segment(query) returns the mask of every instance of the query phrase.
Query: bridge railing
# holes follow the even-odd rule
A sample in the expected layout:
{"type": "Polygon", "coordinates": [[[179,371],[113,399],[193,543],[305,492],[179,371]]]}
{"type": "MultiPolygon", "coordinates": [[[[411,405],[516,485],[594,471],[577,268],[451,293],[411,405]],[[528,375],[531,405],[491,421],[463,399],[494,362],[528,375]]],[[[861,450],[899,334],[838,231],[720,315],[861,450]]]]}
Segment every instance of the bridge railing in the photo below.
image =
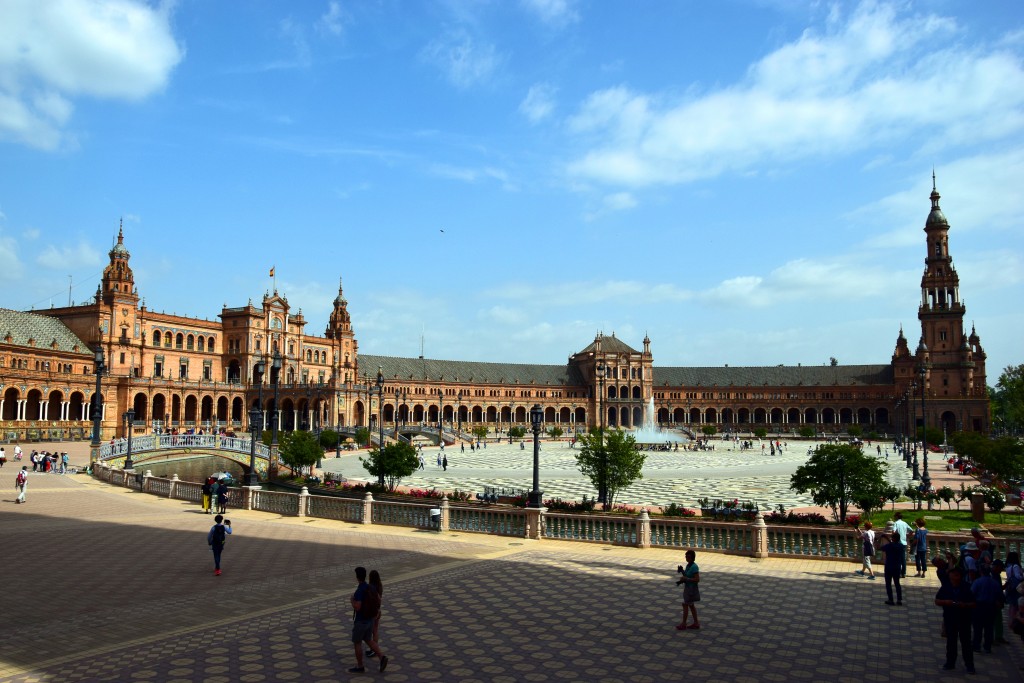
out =
{"type": "MultiPolygon", "coordinates": [[[[367,492],[362,499],[337,496],[311,495],[305,487],[301,493],[270,491],[255,487],[232,487],[229,492],[228,507],[235,509],[252,509],[290,516],[321,518],[361,524],[379,524],[448,531],[491,534],[512,537],[594,542],[631,546],[692,549],[750,556],[860,561],[861,542],[853,530],[834,527],[804,527],[766,524],[759,514],[752,523],[703,521],[699,518],[651,518],[645,509],[638,515],[571,514],[502,506],[480,507],[451,502],[445,499],[411,503],[375,499],[367,492]]],[[[95,479],[150,494],[197,503],[202,499],[200,483],[181,481],[175,476],[169,479],[129,472],[97,463],[93,469],[95,479]]],[[[947,549],[958,551],[961,544],[971,540],[968,535],[929,533],[929,550],[934,553],[947,549]]],[[[998,537],[990,540],[1000,554],[1024,547],[1024,538],[998,537]]]]}

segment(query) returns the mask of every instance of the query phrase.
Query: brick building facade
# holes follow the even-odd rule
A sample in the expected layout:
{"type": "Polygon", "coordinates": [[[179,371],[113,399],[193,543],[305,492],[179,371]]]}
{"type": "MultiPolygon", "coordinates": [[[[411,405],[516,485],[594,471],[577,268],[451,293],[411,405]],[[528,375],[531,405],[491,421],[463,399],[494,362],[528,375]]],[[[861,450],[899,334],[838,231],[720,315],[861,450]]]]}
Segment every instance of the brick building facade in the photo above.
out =
{"type": "Polygon", "coordinates": [[[565,430],[598,424],[637,428],[647,419],[665,426],[695,430],[713,424],[720,431],[746,431],[760,424],[783,433],[808,424],[821,432],[839,432],[856,423],[865,431],[890,432],[921,421],[921,387],[929,426],[982,431],[990,429],[984,352],[973,326],[969,335],[963,327],[965,311],[948,244],[948,227],[934,185],[925,229],[927,250],[919,311],[921,338],[913,353],[901,328],[890,362],[874,366],[668,367],[655,365],[649,338],[639,351],[614,336],[599,335],[563,365],[488,363],[360,354],[341,285],[323,336],[307,330],[305,317],[276,291],[266,293],[258,304],[223,308],[217,321],[150,311],[138,293],[121,230],[93,301],[34,313],[0,310],[0,428],[5,438],[87,437],[94,386],[93,356],[100,347],[107,365],[102,381],[104,438],[125,433],[124,412],[134,409],[136,433],[169,429],[247,429],[249,408],[261,405],[267,421],[276,409],[283,430],[375,424],[378,414],[385,424],[401,421],[466,427],[481,424],[498,429],[527,422],[529,408],[540,403],[548,423],[559,423],[565,430]]]}

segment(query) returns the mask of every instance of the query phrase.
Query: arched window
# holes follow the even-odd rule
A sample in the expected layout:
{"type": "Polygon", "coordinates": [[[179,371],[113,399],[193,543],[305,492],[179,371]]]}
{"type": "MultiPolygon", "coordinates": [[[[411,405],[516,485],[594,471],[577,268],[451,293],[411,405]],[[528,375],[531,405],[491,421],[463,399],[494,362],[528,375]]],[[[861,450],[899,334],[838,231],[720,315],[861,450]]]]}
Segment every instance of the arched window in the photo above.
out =
{"type": "Polygon", "coordinates": [[[189,351],[194,349],[194,340],[195,342],[193,335],[189,334],[187,338],[186,343],[186,347],[189,351]]]}
{"type": "Polygon", "coordinates": [[[214,337],[210,336],[208,342],[207,347],[209,352],[214,352],[215,350],[215,341],[214,337]]]}
{"type": "Polygon", "coordinates": [[[205,338],[201,336],[200,335],[197,339],[197,345],[198,351],[202,352],[203,351],[205,350],[205,338]]]}
{"type": "Polygon", "coordinates": [[[178,333],[176,337],[175,344],[176,349],[182,349],[184,342],[184,336],[182,333],[178,333]]]}
{"type": "Polygon", "coordinates": [[[312,351],[308,349],[307,350],[306,357],[306,361],[308,362],[312,362],[312,351]]]}
{"type": "Polygon", "coordinates": [[[152,342],[153,346],[160,346],[161,342],[161,334],[159,330],[154,330],[152,334],[152,342]]]}

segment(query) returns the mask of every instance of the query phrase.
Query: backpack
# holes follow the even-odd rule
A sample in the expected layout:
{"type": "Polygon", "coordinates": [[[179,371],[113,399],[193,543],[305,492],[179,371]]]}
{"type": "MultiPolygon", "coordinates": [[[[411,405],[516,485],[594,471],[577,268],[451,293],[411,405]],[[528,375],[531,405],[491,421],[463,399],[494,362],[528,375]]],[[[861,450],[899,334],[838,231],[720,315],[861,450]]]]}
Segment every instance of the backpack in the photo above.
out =
{"type": "Polygon", "coordinates": [[[24,486],[27,480],[27,477],[24,470],[22,470],[17,474],[16,481],[16,485],[20,487],[20,486],[24,486]]]}
{"type": "Polygon", "coordinates": [[[360,619],[364,621],[376,618],[381,608],[381,599],[375,588],[371,585],[367,583],[367,588],[362,599],[358,615],[360,619]]]}
{"type": "Polygon", "coordinates": [[[209,544],[212,545],[225,545],[226,535],[224,526],[221,524],[216,524],[213,529],[209,544]]]}

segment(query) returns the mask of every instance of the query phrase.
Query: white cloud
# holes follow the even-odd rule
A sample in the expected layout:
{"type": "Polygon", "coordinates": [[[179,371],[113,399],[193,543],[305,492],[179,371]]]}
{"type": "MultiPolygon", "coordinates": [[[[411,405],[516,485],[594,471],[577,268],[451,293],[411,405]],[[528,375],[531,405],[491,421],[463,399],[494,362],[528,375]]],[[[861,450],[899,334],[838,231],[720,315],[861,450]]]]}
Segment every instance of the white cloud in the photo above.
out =
{"type": "Polygon", "coordinates": [[[519,106],[519,110],[530,122],[535,124],[549,117],[555,108],[554,96],[557,91],[552,85],[541,83],[531,86],[526,96],[519,106]]]}
{"type": "Polygon", "coordinates": [[[52,245],[47,246],[35,259],[37,264],[43,267],[62,271],[98,266],[104,263],[101,254],[95,250],[91,244],[80,242],[78,245],[58,248],[52,245]]]}
{"type": "Polygon", "coordinates": [[[340,2],[333,0],[328,3],[328,9],[320,18],[317,23],[317,27],[319,31],[329,33],[336,36],[341,35],[344,31],[346,17],[340,2]]]}
{"type": "Polygon", "coordinates": [[[526,9],[540,18],[544,23],[559,27],[579,20],[579,15],[576,9],[576,3],[571,0],[521,0],[522,4],[526,9]]]}
{"type": "Polygon", "coordinates": [[[898,16],[892,6],[865,2],[846,19],[834,15],[822,31],[810,30],[752,65],[741,83],[683,97],[641,93],[622,85],[590,94],[567,124],[585,147],[567,167],[571,176],[608,183],[637,186],[681,183],[731,172],[742,173],[774,163],[863,150],[875,145],[907,142],[932,151],[959,144],[976,144],[1016,134],[1024,128],[1024,71],[1019,57],[1011,52],[964,48],[951,39],[958,29],[952,21],[937,16],[898,16]]]}
{"type": "Polygon", "coordinates": [[[442,177],[469,183],[476,183],[488,180],[498,181],[505,190],[517,190],[515,183],[510,182],[508,173],[499,168],[487,166],[476,168],[455,166],[447,164],[432,164],[429,169],[432,174],[442,177]]]}
{"type": "Polygon", "coordinates": [[[35,240],[39,238],[41,234],[40,230],[36,228],[30,228],[22,231],[22,237],[27,240],[35,240]]]}
{"type": "Polygon", "coordinates": [[[32,0],[9,0],[0,4],[0,138],[44,149],[56,149],[65,141],[64,127],[73,115],[73,98],[82,96],[136,101],[164,89],[173,68],[183,59],[183,50],[175,41],[170,28],[170,4],[154,8],[134,0],[54,0],[47,2],[32,0]]]}
{"type": "Polygon", "coordinates": [[[13,238],[0,234],[0,282],[16,283],[20,281],[24,273],[24,269],[17,251],[18,242],[13,238]]]}
{"type": "Polygon", "coordinates": [[[462,29],[458,29],[430,42],[420,54],[423,59],[441,69],[449,80],[456,86],[463,89],[488,81],[504,59],[498,53],[496,47],[492,44],[478,42],[462,29]]]}

